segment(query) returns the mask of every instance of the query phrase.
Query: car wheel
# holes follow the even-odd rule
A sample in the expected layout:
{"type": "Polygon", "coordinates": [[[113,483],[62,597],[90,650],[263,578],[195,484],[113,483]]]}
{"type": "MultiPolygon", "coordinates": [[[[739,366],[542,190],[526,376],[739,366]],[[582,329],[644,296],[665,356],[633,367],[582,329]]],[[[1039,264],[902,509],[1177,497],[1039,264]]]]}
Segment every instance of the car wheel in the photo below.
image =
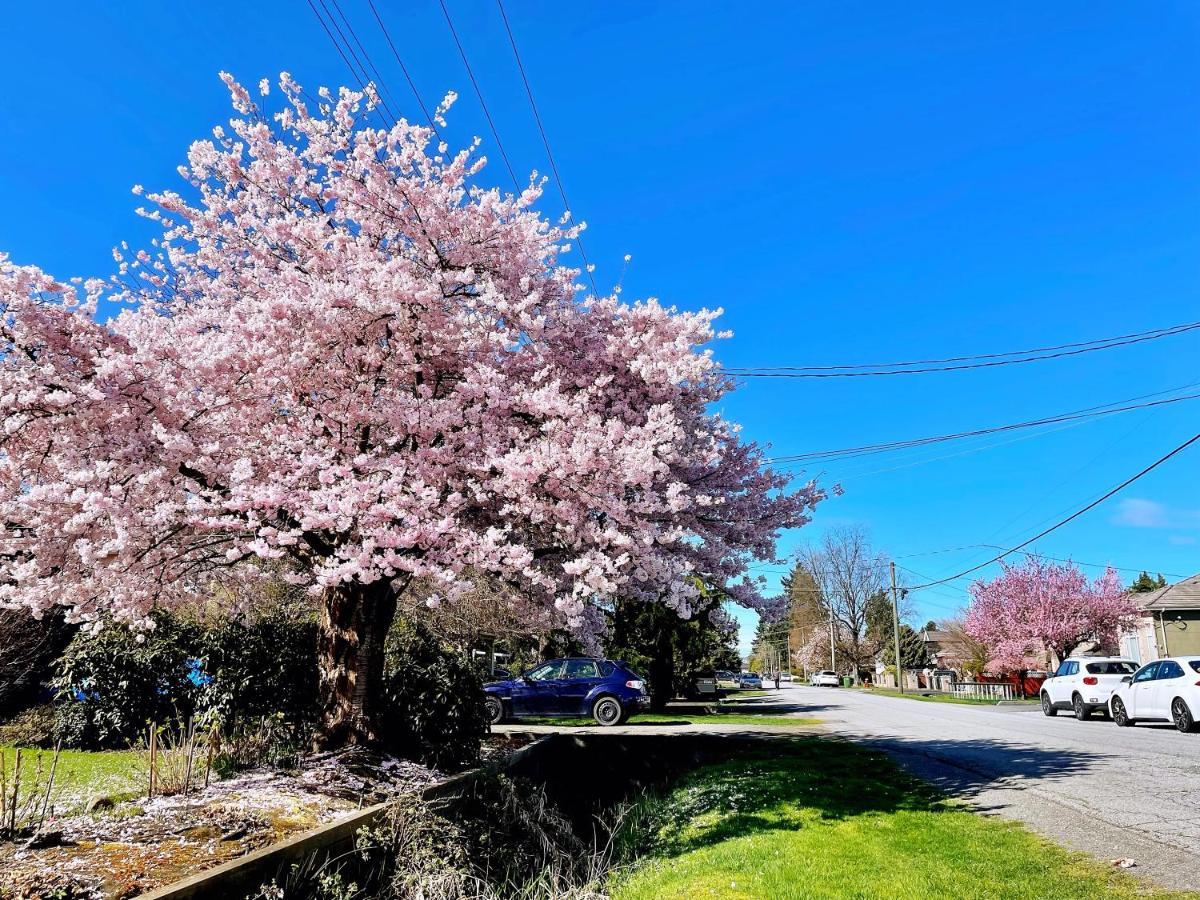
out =
{"type": "Polygon", "coordinates": [[[599,725],[607,727],[620,724],[623,716],[623,710],[621,704],[614,697],[602,697],[594,704],[592,712],[593,718],[599,725]]]}
{"type": "Polygon", "coordinates": [[[1057,715],[1057,711],[1046,692],[1041,693],[1041,705],[1044,716],[1053,717],[1057,715]]]}
{"type": "Polygon", "coordinates": [[[1082,699],[1080,695],[1076,694],[1073,698],[1073,708],[1075,718],[1080,721],[1085,721],[1090,718],[1091,712],[1082,699]]]}
{"type": "Polygon", "coordinates": [[[1187,705],[1182,698],[1175,698],[1171,706],[1172,720],[1177,730],[1184,733],[1188,733],[1195,730],[1195,722],[1187,705]]]}
{"type": "Polygon", "coordinates": [[[1127,710],[1123,702],[1120,698],[1113,698],[1111,702],[1111,714],[1114,722],[1120,727],[1128,727],[1134,725],[1134,720],[1128,716],[1127,710]]]}
{"type": "Polygon", "coordinates": [[[485,701],[485,707],[488,720],[491,725],[496,725],[502,723],[504,719],[504,707],[503,703],[499,698],[493,697],[488,697],[485,701]]]}

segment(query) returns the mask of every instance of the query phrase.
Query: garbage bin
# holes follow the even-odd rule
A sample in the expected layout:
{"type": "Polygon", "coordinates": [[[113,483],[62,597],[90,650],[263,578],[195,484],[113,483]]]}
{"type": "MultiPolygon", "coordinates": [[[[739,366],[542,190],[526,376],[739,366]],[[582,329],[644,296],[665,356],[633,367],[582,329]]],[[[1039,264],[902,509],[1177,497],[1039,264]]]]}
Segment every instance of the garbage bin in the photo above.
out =
{"type": "Polygon", "coordinates": [[[841,683],[842,687],[850,687],[853,685],[853,681],[852,677],[848,676],[842,676],[841,683]]]}

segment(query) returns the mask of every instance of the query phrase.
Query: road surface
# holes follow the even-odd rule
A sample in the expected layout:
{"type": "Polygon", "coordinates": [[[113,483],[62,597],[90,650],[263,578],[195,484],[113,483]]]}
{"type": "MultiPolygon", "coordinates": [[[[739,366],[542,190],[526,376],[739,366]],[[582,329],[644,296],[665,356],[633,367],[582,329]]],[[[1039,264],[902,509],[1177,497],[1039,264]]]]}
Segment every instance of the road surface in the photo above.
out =
{"type": "Polygon", "coordinates": [[[956,796],[966,798],[982,811],[1019,820],[1053,840],[1106,861],[1130,857],[1138,863],[1131,871],[1171,887],[1200,890],[1200,734],[1180,734],[1170,725],[1121,728],[1101,717],[1083,723],[1064,713],[1048,719],[1037,708],[933,703],[844,689],[785,685],[775,702],[790,711],[821,718],[828,731],[884,749],[912,772],[956,796]]]}

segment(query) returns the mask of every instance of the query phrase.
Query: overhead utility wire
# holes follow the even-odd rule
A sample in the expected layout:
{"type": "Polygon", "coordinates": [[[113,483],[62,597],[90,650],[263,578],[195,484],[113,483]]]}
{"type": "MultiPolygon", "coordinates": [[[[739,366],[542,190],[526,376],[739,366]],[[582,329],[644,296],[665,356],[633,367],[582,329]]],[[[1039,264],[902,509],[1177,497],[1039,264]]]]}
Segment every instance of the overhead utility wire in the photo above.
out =
{"type": "MultiPolygon", "coordinates": [[[[533,114],[539,132],[563,203],[566,214],[574,218],[557,165],[526,73],[504,5],[502,0],[496,0],[533,114]]],[[[599,294],[583,243],[581,235],[576,235],[575,239],[578,244],[585,271],[595,294],[599,294]]]]}
{"type": "Polygon", "coordinates": [[[441,137],[433,118],[426,107],[406,66],[398,51],[386,26],[375,5],[374,0],[367,1],[393,54],[428,124],[441,142],[441,137]]]}
{"type": "MultiPolygon", "coordinates": [[[[364,93],[369,78],[365,78],[365,69],[361,75],[344,50],[341,44],[335,36],[312,0],[306,0],[309,7],[318,20],[339,55],[364,93]]],[[[385,124],[390,125],[385,107],[381,107],[376,110],[385,124]]],[[[341,34],[341,32],[323,0],[318,0],[325,9],[335,29],[341,34]]],[[[353,55],[353,49],[349,47],[347,42],[347,47],[353,55]]]]}
{"type": "Polygon", "coordinates": [[[516,192],[520,193],[520,186],[479,85],[476,79],[456,30],[445,0],[438,0],[459,53],[493,136],[512,181],[516,192]]]}
{"type": "Polygon", "coordinates": [[[398,109],[399,105],[395,103],[390,91],[369,53],[358,36],[355,29],[343,10],[338,0],[331,0],[333,5],[354,41],[354,42],[374,77],[374,83],[378,85],[382,93],[380,100],[395,121],[400,118],[388,103],[389,102],[398,109]]]}
{"type": "Polygon", "coordinates": [[[912,590],[924,589],[956,580],[981,569],[1002,559],[1009,554],[1020,551],[1030,544],[1048,535],[1094,508],[1144,476],[1200,439],[1200,433],[1197,433],[1137,473],[1085,506],[1055,524],[1017,545],[1006,550],[984,562],[951,576],[910,588],[912,590]]]}
{"type": "Polygon", "coordinates": [[[1073,356],[1131,345],[1200,329],[1200,322],[1193,322],[1150,331],[1080,343],[1021,351],[960,357],[952,357],[940,360],[919,360],[883,363],[824,366],[790,366],[726,367],[721,370],[732,377],[777,378],[827,378],[905,375],[956,371],[1022,364],[1073,356]]]}
{"type": "Polygon", "coordinates": [[[1082,419],[1101,417],[1136,410],[1161,406],[1188,400],[1200,399],[1200,393],[1142,403],[1108,408],[1112,405],[1092,407],[1040,419],[960,432],[901,441],[889,442],[769,458],[765,462],[774,463],[845,459],[885,452],[915,448],[950,441],[1082,419]]]}
{"type": "MultiPolygon", "coordinates": [[[[1109,564],[1103,564],[1091,563],[1078,560],[1058,558],[1035,551],[1020,550],[1023,555],[1034,556],[1053,561],[1067,563],[1095,568],[1111,568],[1117,571],[1134,573],[1149,572],[1146,567],[1139,568],[1125,567],[1109,564]]],[[[983,548],[992,549],[1005,549],[999,545],[981,543],[902,555],[899,559],[938,555],[966,550],[983,548]]],[[[1183,579],[1191,576],[1177,573],[1161,572],[1164,576],[1183,579]]]]}

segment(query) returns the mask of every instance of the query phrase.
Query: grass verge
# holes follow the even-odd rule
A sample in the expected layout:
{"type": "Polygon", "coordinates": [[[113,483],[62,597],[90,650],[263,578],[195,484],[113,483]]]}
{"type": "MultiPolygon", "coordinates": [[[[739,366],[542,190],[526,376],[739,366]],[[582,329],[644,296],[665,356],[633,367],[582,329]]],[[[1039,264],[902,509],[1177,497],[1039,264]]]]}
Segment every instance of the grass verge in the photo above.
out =
{"type": "Polygon", "coordinates": [[[984,898],[1163,898],[1196,896],[1152,890],[1125,873],[1056,846],[1013,823],[981,816],[940,797],[931,787],[906,775],[882,754],[852,745],[811,738],[792,738],[744,750],[731,760],[699,769],[684,777],[668,794],[643,798],[626,817],[617,837],[622,856],[639,860],[610,879],[613,900],[668,900],[672,898],[779,898],[877,898],[922,900],[929,897],[984,898]]]}
{"type": "MultiPolygon", "coordinates": [[[[676,712],[636,714],[625,724],[636,726],[677,726],[699,724],[752,725],[779,727],[800,727],[820,724],[820,719],[789,716],[747,713],[743,712],[678,713],[676,712]]],[[[562,718],[540,717],[518,719],[521,724],[555,725],[565,727],[587,727],[598,725],[593,719],[586,717],[566,717],[562,718]]]]}
{"type": "MultiPolygon", "coordinates": [[[[924,702],[933,702],[983,706],[995,706],[1000,701],[989,699],[951,696],[942,694],[927,695],[908,691],[901,693],[897,690],[889,688],[851,688],[866,693],[892,697],[897,697],[924,702]]],[[[1006,701],[1006,703],[1023,703],[1033,706],[1039,702],[1035,699],[1006,701]]]]}

